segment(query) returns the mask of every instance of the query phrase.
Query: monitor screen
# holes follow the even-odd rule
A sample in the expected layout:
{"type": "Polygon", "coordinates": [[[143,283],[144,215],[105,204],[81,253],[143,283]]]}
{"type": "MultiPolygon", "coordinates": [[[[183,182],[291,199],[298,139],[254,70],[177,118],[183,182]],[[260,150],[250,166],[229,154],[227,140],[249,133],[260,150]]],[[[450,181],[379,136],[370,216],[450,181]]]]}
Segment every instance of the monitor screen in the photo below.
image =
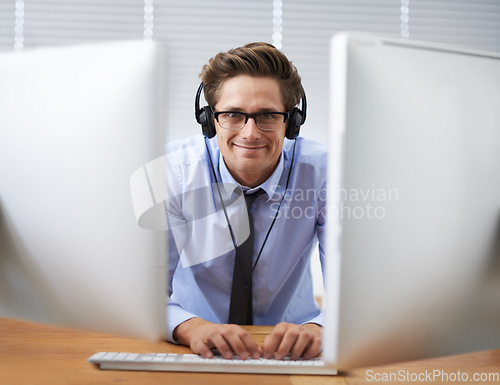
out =
{"type": "Polygon", "coordinates": [[[327,321],[337,327],[326,330],[325,355],[336,358],[340,368],[362,366],[500,347],[500,59],[500,54],[473,51],[441,45],[357,34],[341,34],[332,39],[331,82],[331,121],[329,163],[329,238],[327,284],[327,321]]]}
{"type": "Polygon", "coordinates": [[[165,334],[166,252],[164,232],[141,228],[137,223],[132,202],[130,180],[134,172],[164,152],[161,81],[162,48],[149,41],[125,41],[76,46],[27,50],[22,52],[0,54],[0,179],[0,316],[21,318],[156,340],[165,334]]]}

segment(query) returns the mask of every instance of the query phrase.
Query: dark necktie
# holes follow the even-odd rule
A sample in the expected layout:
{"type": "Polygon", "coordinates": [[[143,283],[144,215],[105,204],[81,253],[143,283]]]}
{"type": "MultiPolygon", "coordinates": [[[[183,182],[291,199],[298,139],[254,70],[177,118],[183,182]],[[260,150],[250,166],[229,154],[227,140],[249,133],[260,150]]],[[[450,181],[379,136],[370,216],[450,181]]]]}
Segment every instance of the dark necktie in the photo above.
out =
{"type": "Polygon", "coordinates": [[[253,325],[253,319],[252,283],[254,232],[253,223],[251,215],[251,209],[256,199],[263,191],[261,189],[256,192],[251,194],[245,194],[245,199],[247,208],[249,223],[249,228],[250,232],[249,236],[241,245],[236,248],[230,306],[228,323],[243,325],[253,325]]]}

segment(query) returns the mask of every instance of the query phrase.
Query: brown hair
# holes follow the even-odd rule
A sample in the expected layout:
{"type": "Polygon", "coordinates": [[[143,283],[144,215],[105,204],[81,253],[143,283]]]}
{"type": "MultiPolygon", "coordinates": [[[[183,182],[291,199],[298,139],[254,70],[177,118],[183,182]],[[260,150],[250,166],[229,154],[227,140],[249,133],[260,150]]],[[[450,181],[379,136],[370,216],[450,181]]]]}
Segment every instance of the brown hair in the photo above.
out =
{"type": "Polygon", "coordinates": [[[222,83],[226,80],[239,75],[248,75],[258,77],[268,77],[277,80],[280,86],[283,102],[287,111],[291,110],[294,106],[298,104],[303,94],[303,90],[301,84],[301,79],[296,68],[283,53],[272,45],[267,43],[258,42],[248,44],[228,51],[219,53],[205,64],[200,74],[203,85],[205,99],[209,105],[214,107],[218,100],[218,91],[222,83]]]}

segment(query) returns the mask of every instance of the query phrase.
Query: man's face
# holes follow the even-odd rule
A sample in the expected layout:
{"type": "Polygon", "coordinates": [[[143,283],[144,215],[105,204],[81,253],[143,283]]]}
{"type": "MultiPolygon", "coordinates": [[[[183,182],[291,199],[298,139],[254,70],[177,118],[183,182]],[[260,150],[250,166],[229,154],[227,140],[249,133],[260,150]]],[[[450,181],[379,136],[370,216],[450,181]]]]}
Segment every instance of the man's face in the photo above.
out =
{"type": "MultiPolygon", "coordinates": [[[[279,161],[285,135],[286,124],[275,131],[261,131],[257,126],[254,119],[249,119],[245,126],[239,131],[234,131],[223,128],[215,121],[218,144],[228,169],[237,182],[248,187],[256,187],[265,181],[273,172],[279,161]]],[[[240,75],[223,82],[218,92],[219,99],[214,107],[216,111],[235,111],[248,113],[267,112],[285,112],[279,85],[275,79],[263,77],[254,77],[246,75],[240,75]]]]}

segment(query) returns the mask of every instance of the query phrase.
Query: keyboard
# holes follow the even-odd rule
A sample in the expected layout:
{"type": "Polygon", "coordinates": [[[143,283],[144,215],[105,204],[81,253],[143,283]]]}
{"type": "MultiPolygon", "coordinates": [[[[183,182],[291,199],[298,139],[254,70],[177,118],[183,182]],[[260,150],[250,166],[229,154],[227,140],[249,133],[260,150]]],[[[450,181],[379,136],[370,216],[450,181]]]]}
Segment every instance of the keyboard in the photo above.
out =
{"type": "Polygon", "coordinates": [[[338,372],[319,358],[314,358],[310,360],[292,360],[287,357],[282,360],[267,359],[263,358],[242,360],[236,357],[232,359],[225,359],[218,355],[210,359],[194,354],[152,353],[143,354],[135,353],[99,352],[89,358],[88,362],[99,365],[101,369],[128,370],[159,371],[202,372],[235,373],[299,374],[316,375],[334,375],[338,372]]]}

